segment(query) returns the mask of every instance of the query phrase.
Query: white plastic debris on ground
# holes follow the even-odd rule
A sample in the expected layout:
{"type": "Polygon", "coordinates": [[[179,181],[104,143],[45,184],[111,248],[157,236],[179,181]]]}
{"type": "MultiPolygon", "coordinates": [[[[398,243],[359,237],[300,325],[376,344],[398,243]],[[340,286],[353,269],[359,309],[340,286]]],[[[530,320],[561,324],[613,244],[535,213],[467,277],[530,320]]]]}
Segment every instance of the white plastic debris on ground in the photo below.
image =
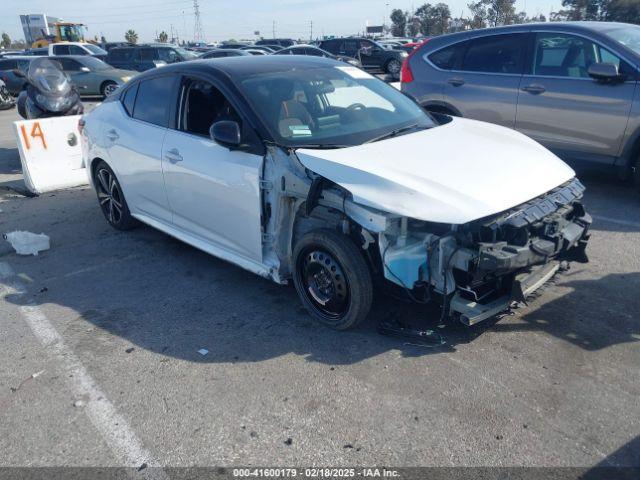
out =
{"type": "Polygon", "coordinates": [[[207,355],[210,352],[206,349],[202,348],[203,349],[198,350],[198,353],[202,355],[203,356],[207,355]]]}
{"type": "Polygon", "coordinates": [[[15,231],[3,235],[4,239],[8,241],[19,255],[35,255],[37,256],[40,251],[48,250],[50,247],[50,240],[48,236],[44,234],[36,234],[26,231],[15,231]]]}

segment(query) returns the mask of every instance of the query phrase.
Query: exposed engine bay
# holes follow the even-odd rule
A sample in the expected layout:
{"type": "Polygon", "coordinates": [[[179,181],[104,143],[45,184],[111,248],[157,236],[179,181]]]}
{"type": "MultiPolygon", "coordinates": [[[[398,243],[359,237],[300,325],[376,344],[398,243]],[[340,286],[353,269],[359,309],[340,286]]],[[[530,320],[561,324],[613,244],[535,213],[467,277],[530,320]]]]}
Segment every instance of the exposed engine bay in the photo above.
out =
{"type": "Polygon", "coordinates": [[[585,187],[575,178],[536,198],[506,211],[461,225],[429,222],[378,210],[355,202],[348,190],[304,167],[293,152],[272,147],[266,155],[262,182],[263,200],[262,224],[263,230],[263,256],[274,280],[285,283],[292,275],[292,250],[297,238],[316,228],[334,228],[350,236],[363,251],[373,273],[406,293],[412,300],[423,303],[434,301],[442,304],[443,314],[471,325],[492,317],[508,309],[513,302],[523,302],[569,261],[587,262],[585,248],[588,241],[591,219],[580,202],[585,187]]]}

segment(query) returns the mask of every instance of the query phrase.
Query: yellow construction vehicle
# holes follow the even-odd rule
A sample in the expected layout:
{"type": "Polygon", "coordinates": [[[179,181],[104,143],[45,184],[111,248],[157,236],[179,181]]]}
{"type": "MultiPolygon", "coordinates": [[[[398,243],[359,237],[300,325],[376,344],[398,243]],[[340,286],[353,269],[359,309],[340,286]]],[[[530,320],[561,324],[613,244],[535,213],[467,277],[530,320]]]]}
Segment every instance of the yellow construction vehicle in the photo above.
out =
{"type": "Polygon", "coordinates": [[[85,24],[70,22],[54,22],[53,27],[55,33],[51,35],[46,35],[39,38],[34,41],[31,48],[36,48],[45,47],[52,43],[67,42],[85,42],[84,33],[85,24]]]}

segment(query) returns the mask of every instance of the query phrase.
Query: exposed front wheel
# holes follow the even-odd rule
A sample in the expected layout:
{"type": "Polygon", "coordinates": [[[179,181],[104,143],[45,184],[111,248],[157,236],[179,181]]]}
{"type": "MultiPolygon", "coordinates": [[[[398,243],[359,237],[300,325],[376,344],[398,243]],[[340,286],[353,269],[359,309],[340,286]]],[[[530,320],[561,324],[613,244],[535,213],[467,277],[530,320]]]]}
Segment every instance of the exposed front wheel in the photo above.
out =
{"type": "Polygon", "coordinates": [[[307,233],[298,241],[294,249],[294,285],[305,307],[315,319],[332,328],[339,330],[344,330],[354,327],[366,318],[370,310],[373,297],[373,288],[371,274],[362,254],[350,238],[332,230],[322,229],[307,233]]]}
{"type": "Polygon", "coordinates": [[[111,226],[119,230],[128,230],[138,225],[138,221],[132,217],[118,181],[113,171],[104,161],[100,161],[96,166],[94,172],[94,179],[98,200],[102,211],[106,219],[111,226]]]}
{"type": "Polygon", "coordinates": [[[402,66],[401,62],[399,60],[393,59],[387,63],[386,69],[386,73],[390,75],[395,78],[399,77],[402,66]]]}

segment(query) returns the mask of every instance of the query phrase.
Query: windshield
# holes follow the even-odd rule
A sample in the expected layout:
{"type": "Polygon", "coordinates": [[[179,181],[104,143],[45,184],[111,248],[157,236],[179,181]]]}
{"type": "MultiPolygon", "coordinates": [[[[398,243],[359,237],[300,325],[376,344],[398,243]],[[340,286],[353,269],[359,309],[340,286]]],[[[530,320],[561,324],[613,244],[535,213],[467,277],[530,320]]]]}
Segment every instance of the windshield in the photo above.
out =
{"type": "Polygon", "coordinates": [[[94,55],[106,55],[107,53],[106,51],[99,47],[95,45],[91,44],[85,44],[84,47],[91,51],[94,55]]]}
{"type": "Polygon", "coordinates": [[[58,63],[51,60],[47,57],[41,57],[33,60],[30,64],[27,76],[30,84],[39,90],[43,95],[67,95],[71,90],[71,85],[67,76],[61,69],[58,63]]]}
{"type": "Polygon", "coordinates": [[[617,28],[606,31],[605,34],[614,40],[630,49],[640,56],[640,26],[629,26],[627,27],[617,28]]]}
{"type": "Polygon", "coordinates": [[[180,54],[182,58],[186,60],[190,59],[194,59],[198,57],[198,54],[180,47],[175,47],[175,50],[180,54]]]}
{"type": "Polygon", "coordinates": [[[240,81],[241,88],[254,107],[276,141],[284,146],[325,148],[358,145],[405,127],[426,128],[434,126],[434,122],[418,105],[394,88],[355,67],[337,65],[315,68],[295,69],[246,77],[240,81]]]}
{"type": "Polygon", "coordinates": [[[90,56],[84,56],[80,61],[87,67],[91,69],[92,71],[105,70],[113,68],[101,60],[90,56]]]}

